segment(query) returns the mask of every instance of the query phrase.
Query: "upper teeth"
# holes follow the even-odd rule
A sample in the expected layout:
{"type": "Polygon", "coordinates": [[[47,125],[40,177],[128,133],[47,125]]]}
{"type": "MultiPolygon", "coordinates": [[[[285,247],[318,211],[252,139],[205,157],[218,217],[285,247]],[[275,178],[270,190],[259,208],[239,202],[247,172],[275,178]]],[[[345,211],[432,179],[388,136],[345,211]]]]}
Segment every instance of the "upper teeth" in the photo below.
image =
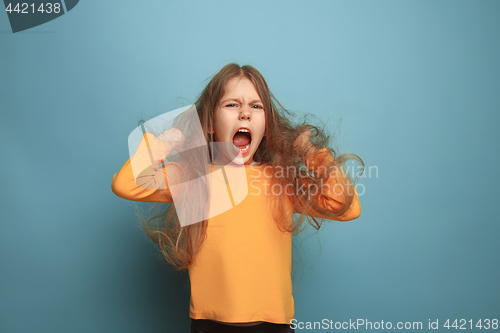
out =
{"type": "Polygon", "coordinates": [[[238,132],[249,132],[249,130],[245,129],[239,129],[238,132]]]}

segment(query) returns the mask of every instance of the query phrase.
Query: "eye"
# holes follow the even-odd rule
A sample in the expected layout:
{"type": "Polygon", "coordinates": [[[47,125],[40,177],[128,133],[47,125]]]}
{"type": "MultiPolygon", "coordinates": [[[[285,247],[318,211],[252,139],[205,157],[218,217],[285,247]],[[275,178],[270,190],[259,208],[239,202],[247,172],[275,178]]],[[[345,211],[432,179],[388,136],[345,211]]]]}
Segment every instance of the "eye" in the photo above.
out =
{"type": "Polygon", "coordinates": [[[263,109],[263,107],[259,105],[254,105],[253,108],[258,108],[256,109],[260,108],[263,109]]]}
{"type": "Polygon", "coordinates": [[[234,107],[237,105],[233,103],[234,104],[228,104],[225,106],[230,107],[234,107]]]}

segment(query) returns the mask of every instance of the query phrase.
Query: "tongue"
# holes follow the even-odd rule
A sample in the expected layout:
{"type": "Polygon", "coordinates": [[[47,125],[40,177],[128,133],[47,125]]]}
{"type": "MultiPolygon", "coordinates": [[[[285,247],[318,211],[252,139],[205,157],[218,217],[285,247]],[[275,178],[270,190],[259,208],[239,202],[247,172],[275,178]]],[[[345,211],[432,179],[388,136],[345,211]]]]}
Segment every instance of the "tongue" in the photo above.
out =
{"type": "Polygon", "coordinates": [[[233,139],[233,143],[238,146],[246,146],[250,141],[249,135],[245,133],[237,132],[233,139]]]}

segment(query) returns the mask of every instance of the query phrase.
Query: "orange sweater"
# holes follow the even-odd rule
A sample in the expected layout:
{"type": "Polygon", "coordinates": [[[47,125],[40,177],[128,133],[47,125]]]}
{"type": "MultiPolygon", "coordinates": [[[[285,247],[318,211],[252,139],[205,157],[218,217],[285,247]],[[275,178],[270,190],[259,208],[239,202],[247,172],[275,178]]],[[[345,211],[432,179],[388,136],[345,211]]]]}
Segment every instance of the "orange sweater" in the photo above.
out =
{"type": "MultiPolygon", "coordinates": [[[[294,300],[292,294],[291,270],[292,266],[292,234],[279,231],[274,221],[268,196],[271,191],[267,185],[273,172],[268,164],[256,166],[245,165],[247,176],[248,194],[243,201],[231,209],[208,220],[207,237],[203,246],[188,269],[191,285],[190,317],[194,319],[208,319],[231,323],[259,321],[287,324],[294,318],[294,300]]],[[[113,177],[112,190],[117,196],[134,201],[167,201],[165,193],[168,189],[146,189],[136,185],[129,159],[113,177]]],[[[324,208],[339,210],[342,200],[329,191],[317,196],[318,203],[324,208]]],[[[361,212],[358,196],[355,192],[355,198],[349,210],[337,220],[347,221],[357,218],[361,212]]],[[[309,156],[307,164],[313,168],[321,165],[321,159],[316,158],[314,162],[309,156]]],[[[150,144],[161,144],[153,135],[147,134],[150,144]]],[[[316,217],[330,218],[317,213],[312,213],[316,217]]],[[[330,179],[329,183],[334,184],[336,179],[330,179]]]]}

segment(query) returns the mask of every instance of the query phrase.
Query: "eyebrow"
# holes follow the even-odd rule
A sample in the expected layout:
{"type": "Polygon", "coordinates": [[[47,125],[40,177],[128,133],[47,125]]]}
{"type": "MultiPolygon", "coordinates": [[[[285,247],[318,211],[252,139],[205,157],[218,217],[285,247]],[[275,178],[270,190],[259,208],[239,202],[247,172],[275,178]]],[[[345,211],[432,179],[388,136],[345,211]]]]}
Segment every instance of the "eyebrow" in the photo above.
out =
{"type": "MultiPolygon", "coordinates": [[[[236,101],[241,103],[241,100],[237,98],[228,98],[224,100],[220,103],[222,104],[226,103],[228,101],[236,101]]],[[[260,103],[263,104],[263,102],[259,99],[254,100],[250,101],[250,104],[260,103]]]]}

